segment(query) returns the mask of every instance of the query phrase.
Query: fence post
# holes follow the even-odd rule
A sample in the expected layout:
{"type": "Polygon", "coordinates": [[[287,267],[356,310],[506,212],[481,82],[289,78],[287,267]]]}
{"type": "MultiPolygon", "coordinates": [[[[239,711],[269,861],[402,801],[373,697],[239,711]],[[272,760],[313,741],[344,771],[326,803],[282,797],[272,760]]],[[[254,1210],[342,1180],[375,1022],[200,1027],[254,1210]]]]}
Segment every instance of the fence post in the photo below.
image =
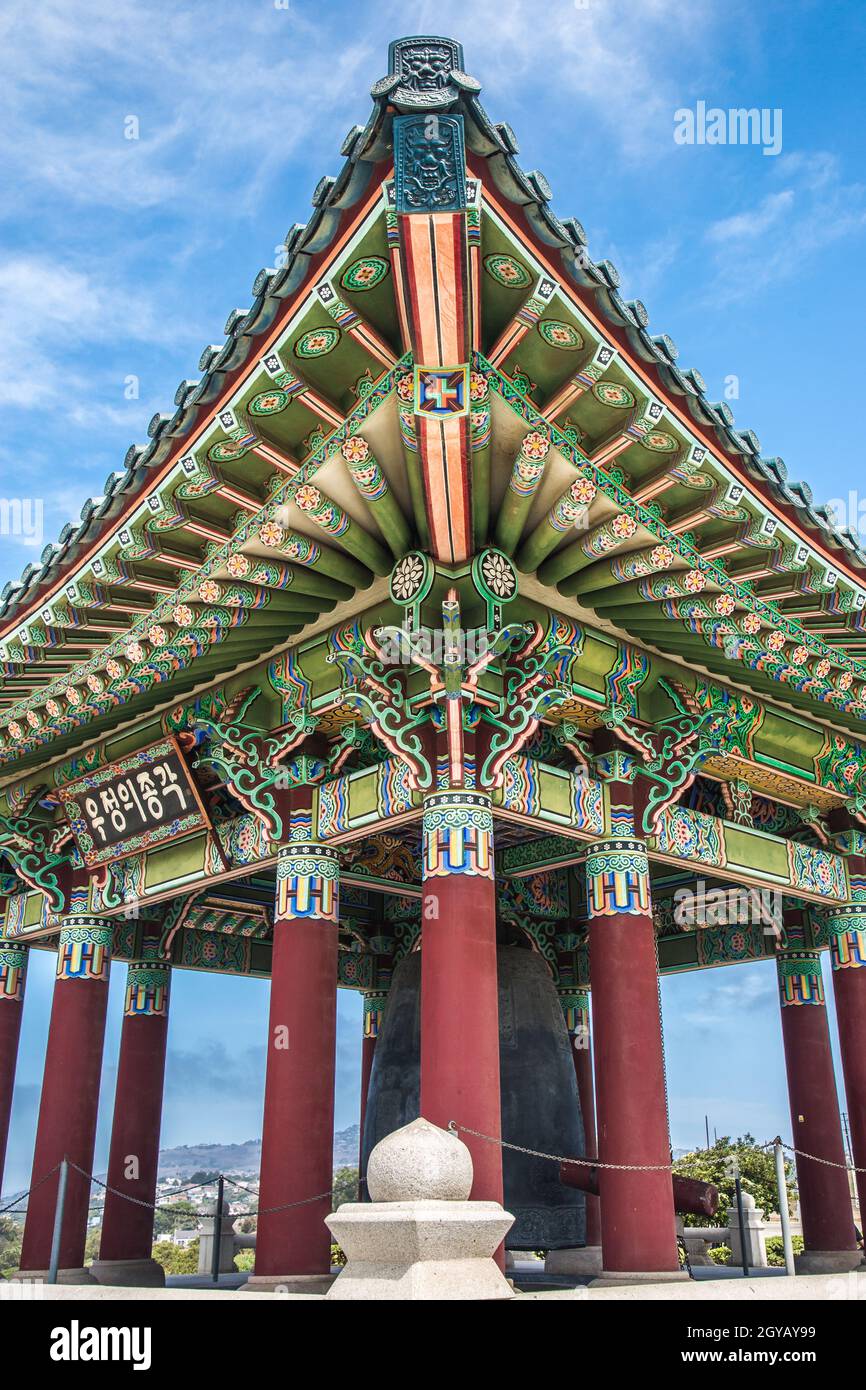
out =
{"type": "Polygon", "coordinates": [[[749,1275],[749,1261],[750,1247],[747,1251],[746,1240],[746,1231],[742,1199],[742,1191],[738,1167],[735,1177],[735,1193],[738,1215],[739,1231],[741,1246],[741,1261],[744,1277],[749,1275]]]}
{"type": "Polygon", "coordinates": [[[782,1142],[778,1135],[774,1141],[774,1150],[780,1214],[786,1273],[792,1277],[795,1273],[794,1257],[790,1229],[788,1207],[787,1186],[785,1177],[784,1156],[782,1142]]]}
{"type": "Polygon", "coordinates": [[[212,1281],[216,1284],[219,1280],[221,1256],[221,1242],[224,1194],[224,1179],[221,1174],[218,1179],[218,1188],[213,1230],[212,1267],[212,1281]]]}
{"type": "Polygon", "coordinates": [[[68,1162],[65,1155],[60,1165],[55,1213],[47,1283],[56,1285],[57,1281],[61,1241],[65,1207],[68,1175],[68,1162]]]}

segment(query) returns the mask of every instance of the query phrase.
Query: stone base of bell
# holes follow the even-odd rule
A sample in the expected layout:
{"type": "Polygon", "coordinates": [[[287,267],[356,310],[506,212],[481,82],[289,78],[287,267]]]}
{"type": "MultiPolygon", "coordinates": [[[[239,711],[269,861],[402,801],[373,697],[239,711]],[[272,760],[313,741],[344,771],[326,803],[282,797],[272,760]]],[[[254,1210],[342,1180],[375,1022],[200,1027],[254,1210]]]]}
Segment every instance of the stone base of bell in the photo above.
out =
{"type": "Polygon", "coordinates": [[[150,1258],[124,1260],[95,1260],[90,1267],[91,1276],[98,1284],[114,1286],[148,1288],[165,1286],[165,1272],[162,1266],[150,1258]]]}
{"type": "Polygon", "coordinates": [[[685,1269],[675,1271],[602,1271],[600,1275],[591,1282],[590,1287],[612,1287],[645,1284],[667,1283],[688,1281],[690,1277],[685,1269]]]}
{"type": "Polygon", "coordinates": [[[818,1274],[848,1272],[858,1268],[864,1263],[864,1253],[857,1249],[842,1251],[807,1251],[799,1255],[795,1255],[795,1270],[797,1274],[818,1274]]]}
{"type": "MultiPolygon", "coordinates": [[[[88,1268],[59,1269],[57,1273],[57,1285],[80,1285],[93,1284],[97,1282],[92,1276],[88,1268]]],[[[18,1270],[10,1277],[10,1282],[21,1283],[38,1283],[47,1284],[49,1279],[49,1270],[18,1270]]]]}
{"type": "Polygon", "coordinates": [[[273,1293],[277,1295],[294,1295],[303,1294],[315,1296],[324,1296],[332,1285],[336,1276],[332,1273],[326,1274],[302,1275],[285,1274],[281,1275],[251,1274],[246,1283],[240,1287],[239,1292],[260,1293],[273,1293]]]}
{"type": "Polygon", "coordinates": [[[557,1275],[575,1275],[585,1277],[602,1276],[602,1251],[600,1245],[548,1251],[544,1265],[545,1273],[557,1275]]]}
{"type": "Polygon", "coordinates": [[[420,1199],[343,1205],[325,1221],[348,1260],[328,1294],[328,1300],[489,1301],[515,1298],[514,1290],[492,1256],[514,1222],[512,1216],[496,1202],[420,1199]]]}

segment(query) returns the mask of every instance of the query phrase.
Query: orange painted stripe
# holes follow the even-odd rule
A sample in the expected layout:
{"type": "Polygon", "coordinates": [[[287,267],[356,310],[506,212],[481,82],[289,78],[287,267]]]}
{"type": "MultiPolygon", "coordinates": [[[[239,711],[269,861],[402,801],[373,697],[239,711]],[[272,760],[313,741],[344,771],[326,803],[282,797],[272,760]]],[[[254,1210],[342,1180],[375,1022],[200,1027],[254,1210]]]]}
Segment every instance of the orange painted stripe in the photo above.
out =
{"type": "Polygon", "coordinates": [[[511,352],[515,350],[528,331],[527,326],[515,319],[503,332],[496,344],[489,359],[494,366],[500,366],[511,352]]]}
{"type": "Polygon", "coordinates": [[[444,366],[457,365],[466,360],[462,286],[459,276],[462,268],[458,265],[458,250],[454,239],[454,217],[440,214],[432,216],[431,223],[432,242],[435,253],[435,278],[438,294],[438,314],[439,348],[442,355],[437,364],[444,366]]]}
{"type": "Polygon", "coordinates": [[[436,312],[437,287],[434,282],[429,219],[416,215],[399,218],[404,252],[404,273],[409,311],[412,348],[417,363],[427,366],[442,365],[438,343],[436,312]]]}
{"type": "Polygon", "coordinates": [[[418,416],[419,438],[428,520],[431,536],[431,542],[435,558],[445,561],[453,559],[449,523],[449,503],[442,435],[439,422],[418,416]]]}
{"type": "Polygon", "coordinates": [[[442,432],[446,454],[446,470],[452,541],[452,553],[454,561],[464,561],[472,552],[472,538],[469,485],[469,445],[467,417],[457,417],[442,422],[442,432]]]}

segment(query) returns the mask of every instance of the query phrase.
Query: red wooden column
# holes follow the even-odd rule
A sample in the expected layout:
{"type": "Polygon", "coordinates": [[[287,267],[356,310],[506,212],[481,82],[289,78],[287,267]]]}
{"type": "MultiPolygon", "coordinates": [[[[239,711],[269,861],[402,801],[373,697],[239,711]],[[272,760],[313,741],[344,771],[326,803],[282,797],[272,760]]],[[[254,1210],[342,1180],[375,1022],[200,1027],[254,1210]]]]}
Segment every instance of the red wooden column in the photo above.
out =
{"type": "Polygon", "coordinates": [[[27,947],[19,944],[13,939],[0,939],[0,1192],[2,1185],[15,1077],[23,1006],[27,959],[27,947]]]}
{"type": "Polygon", "coordinates": [[[588,919],[595,1041],[595,1068],[599,1158],[602,1163],[656,1166],[660,1171],[600,1171],[602,1265],[604,1276],[650,1276],[663,1279],[680,1277],[676,1238],[671,1173],[664,1170],[670,1161],[655,946],[646,847],[641,840],[623,837],[593,844],[586,858],[588,919]]]}
{"type": "Polygon", "coordinates": [[[144,940],[140,958],[130,963],[128,969],[107,1180],[110,1190],[106,1193],[99,1258],[90,1268],[99,1283],[142,1287],[164,1285],[164,1270],[152,1258],[154,1214],[151,1208],[156,1195],[168,1019],[170,966],[160,958],[158,938],[144,940]]]}
{"type": "Polygon", "coordinates": [[[370,1080],[376,1043],[379,1033],[387,995],[380,992],[365,992],[363,996],[363,1036],[362,1041],[359,1140],[359,1185],[363,1196],[363,1182],[365,1175],[363,1156],[364,1128],[370,1080]]]}
{"type": "Polygon", "coordinates": [[[304,786],[293,799],[290,840],[279,850],[264,1112],[255,1273],[245,1287],[251,1290],[285,1285],[309,1290],[323,1284],[330,1271],[330,1234],[323,1220],[331,1211],[333,1153],[339,876],[337,852],[313,839],[310,789],[304,786]],[[303,1202],[280,1212],[266,1210],[303,1202]]]}
{"type": "Polygon", "coordinates": [[[861,1221],[866,1223],[866,902],[856,906],[826,914],[830,943],[838,1033],[847,1104],[848,1120],[854,1167],[860,1170],[856,1175],[861,1221]]]}
{"type": "MultiPolygon", "coordinates": [[[[584,1154],[588,1157],[598,1157],[593,1069],[588,990],[561,990],[560,995],[571,1045],[584,1131],[584,1154]]],[[[586,1195],[586,1247],[596,1247],[601,1244],[600,1199],[596,1196],[586,1195]]]]}
{"type": "MultiPolygon", "coordinates": [[[[106,1013],[113,927],[110,922],[88,914],[76,914],[65,918],[60,931],[57,965],[31,1181],[21,1258],[21,1271],[45,1272],[49,1265],[59,1175],[51,1171],[66,1157],[88,1173],[92,1172],[106,1013]]],[[[59,1262],[62,1282],[90,1282],[90,1276],[83,1268],[91,1180],[70,1168],[59,1262]]]]}
{"type": "Polygon", "coordinates": [[[819,950],[791,950],[781,953],[777,961],[780,991],[781,1017],[794,1147],[825,1162],[797,1155],[796,1162],[805,1254],[796,1261],[800,1272],[820,1272],[851,1269],[860,1263],[861,1255],[856,1246],[851,1197],[848,1183],[821,969],[819,950]]]}
{"type": "MultiPolygon", "coordinates": [[[[427,795],[424,802],[422,838],[423,868],[420,1103],[422,1117],[443,1128],[452,1120],[498,1140],[501,1130],[495,892],[492,815],[489,796],[476,791],[448,790],[427,795]]],[[[474,1171],[471,1199],[503,1202],[502,1157],[500,1146],[461,1132],[461,1138],[471,1150],[474,1171]]]]}

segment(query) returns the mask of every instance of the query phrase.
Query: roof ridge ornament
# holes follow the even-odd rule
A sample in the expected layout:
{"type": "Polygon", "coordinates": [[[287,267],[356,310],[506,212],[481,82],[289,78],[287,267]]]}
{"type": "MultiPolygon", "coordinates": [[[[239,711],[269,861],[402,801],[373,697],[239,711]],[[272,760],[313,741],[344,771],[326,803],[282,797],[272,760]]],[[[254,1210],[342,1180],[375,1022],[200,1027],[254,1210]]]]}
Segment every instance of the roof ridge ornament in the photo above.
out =
{"type": "Polygon", "coordinates": [[[393,41],[389,46],[389,74],[372,86],[371,94],[376,100],[387,98],[398,111],[438,110],[454,105],[462,91],[473,96],[482,90],[479,83],[463,71],[463,47],[456,40],[436,36],[412,36],[393,41]]]}

